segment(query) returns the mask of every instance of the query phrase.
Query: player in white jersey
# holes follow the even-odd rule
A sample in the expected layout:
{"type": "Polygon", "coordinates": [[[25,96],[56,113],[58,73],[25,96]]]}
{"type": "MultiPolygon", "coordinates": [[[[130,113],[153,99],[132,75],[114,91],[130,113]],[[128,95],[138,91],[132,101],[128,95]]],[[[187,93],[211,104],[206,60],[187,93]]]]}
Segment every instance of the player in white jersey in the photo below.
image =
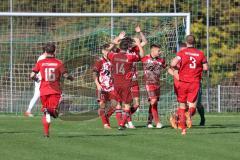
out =
{"type": "MultiPolygon", "coordinates": [[[[35,85],[34,94],[28,106],[28,108],[24,115],[28,117],[33,117],[33,113],[32,115],[31,111],[33,107],[36,103],[40,97],[40,89],[39,91],[40,86],[41,76],[39,72],[37,75],[38,81],[36,82],[35,80],[35,85]]],[[[43,46],[43,52],[39,57],[37,61],[37,62],[46,58],[47,52],[46,54],[45,50],[43,46]]]]}

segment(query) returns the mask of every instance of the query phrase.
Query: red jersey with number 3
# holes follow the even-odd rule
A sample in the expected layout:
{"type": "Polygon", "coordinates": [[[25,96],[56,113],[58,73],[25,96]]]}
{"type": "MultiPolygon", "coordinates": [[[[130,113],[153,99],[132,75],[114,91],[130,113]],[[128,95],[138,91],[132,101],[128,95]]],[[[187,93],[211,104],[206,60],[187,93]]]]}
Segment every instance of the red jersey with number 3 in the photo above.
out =
{"type": "Polygon", "coordinates": [[[110,53],[109,52],[108,57],[112,64],[112,71],[114,82],[114,86],[117,85],[121,86],[124,85],[128,86],[131,85],[131,84],[133,73],[132,69],[133,65],[134,62],[138,62],[140,60],[139,55],[130,53],[125,53],[121,52],[119,53],[110,53]]]}
{"type": "Polygon", "coordinates": [[[180,81],[187,82],[200,82],[202,76],[203,66],[204,63],[207,63],[206,57],[205,57],[203,52],[195,48],[187,48],[182,50],[177,53],[177,57],[180,61],[179,76],[180,81]]]}
{"type": "Polygon", "coordinates": [[[54,57],[48,57],[45,59],[41,60],[37,62],[35,66],[32,70],[33,72],[38,73],[38,71],[41,75],[42,79],[41,78],[40,92],[40,96],[55,94],[61,94],[60,83],[60,81],[61,75],[65,73],[67,71],[65,71],[63,63],[59,60],[54,57]]]}

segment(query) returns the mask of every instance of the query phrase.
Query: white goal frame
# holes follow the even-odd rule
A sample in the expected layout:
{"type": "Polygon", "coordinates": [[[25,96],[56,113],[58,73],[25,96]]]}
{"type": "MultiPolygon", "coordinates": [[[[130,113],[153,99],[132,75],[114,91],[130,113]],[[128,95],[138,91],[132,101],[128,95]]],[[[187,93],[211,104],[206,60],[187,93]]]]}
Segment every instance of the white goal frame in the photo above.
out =
{"type": "Polygon", "coordinates": [[[13,54],[13,47],[12,45],[13,41],[12,36],[13,38],[13,24],[12,17],[110,17],[111,19],[111,37],[112,35],[114,26],[113,22],[113,18],[116,17],[186,17],[186,27],[185,31],[186,35],[190,35],[190,13],[62,13],[42,12],[12,12],[12,10],[9,12],[0,12],[0,17],[9,17],[10,19],[10,90],[11,94],[10,107],[11,107],[10,112],[13,112],[13,100],[12,102],[13,94],[13,72],[12,74],[13,60],[12,58],[13,54]]]}

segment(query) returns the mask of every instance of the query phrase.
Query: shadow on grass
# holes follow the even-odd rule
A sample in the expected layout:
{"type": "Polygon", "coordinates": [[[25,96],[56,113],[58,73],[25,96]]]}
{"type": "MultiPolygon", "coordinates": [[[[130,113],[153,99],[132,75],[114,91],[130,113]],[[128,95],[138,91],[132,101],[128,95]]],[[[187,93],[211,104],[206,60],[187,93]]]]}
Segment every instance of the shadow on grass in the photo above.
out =
{"type": "Polygon", "coordinates": [[[36,133],[33,131],[0,131],[0,134],[21,134],[32,133],[36,133]]]}
{"type": "Polygon", "coordinates": [[[64,138],[81,138],[96,137],[123,137],[135,135],[136,134],[127,133],[123,133],[125,134],[121,133],[117,134],[118,133],[114,134],[99,134],[85,135],[81,135],[83,134],[79,135],[75,134],[77,135],[61,135],[57,137],[64,138]]]}

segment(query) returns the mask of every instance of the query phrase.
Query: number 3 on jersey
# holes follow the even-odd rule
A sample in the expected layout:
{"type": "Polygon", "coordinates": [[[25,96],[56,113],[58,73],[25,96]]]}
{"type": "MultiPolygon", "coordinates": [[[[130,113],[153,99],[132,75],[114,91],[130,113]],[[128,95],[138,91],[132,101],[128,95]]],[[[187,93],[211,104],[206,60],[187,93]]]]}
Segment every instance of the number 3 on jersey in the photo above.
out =
{"type": "Polygon", "coordinates": [[[124,76],[125,72],[124,67],[124,63],[116,63],[116,74],[123,74],[124,76]]]}
{"type": "Polygon", "coordinates": [[[195,58],[190,56],[190,58],[191,64],[190,62],[189,66],[191,69],[195,69],[196,67],[196,59],[195,58]]]}
{"type": "Polygon", "coordinates": [[[56,79],[55,72],[55,68],[45,68],[45,81],[55,81],[56,79]]]}

